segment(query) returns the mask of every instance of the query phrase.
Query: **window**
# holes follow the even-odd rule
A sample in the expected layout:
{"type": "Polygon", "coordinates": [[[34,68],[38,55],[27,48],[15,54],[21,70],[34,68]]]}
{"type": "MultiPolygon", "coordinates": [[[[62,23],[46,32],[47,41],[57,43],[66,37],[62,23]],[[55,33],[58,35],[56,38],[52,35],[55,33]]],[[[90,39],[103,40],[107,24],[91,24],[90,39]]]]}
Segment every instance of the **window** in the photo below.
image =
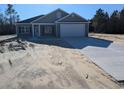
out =
{"type": "Polygon", "coordinates": [[[61,18],[61,12],[57,12],[56,16],[58,17],[56,18],[61,18]]]}
{"type": "Polygon", "coordinates": [[[30,30],[30,26],[20,26],[19,29],[19,33],[24,34],[25,33],[29,33],[31,29],[30,30]]]}
{"type": "Polygon", "coordinates": [[[45,26],[45,34],[52,34],[52,27],[50,26],[45,26]]]}
{"type": "Polygon", "coordinates": [[[19,32],[20,34],[21,32],[21,27],[18,28],[19,32]]]}
{"type": "Polygon", "coordinates": [[[24,28],[25,27],[21,26],[19,28],[19,33],[24,33],[24,28]]]}
{"type": "Polygon", "coordinates": [[[38,32],[38,28],[39,30],[38,25],[34,25],[34,31],[37,32],[38,32]]]}
{"type": "Polygon", "coordinates": [[[24,27],[21,27],[21,33],[24,33],[25,31],[24,27]]]}
{"type": "Polygon", "coordinates": [[[30,26],[25,26],[25,33],[29,33],[30,31],[30,26]]]}

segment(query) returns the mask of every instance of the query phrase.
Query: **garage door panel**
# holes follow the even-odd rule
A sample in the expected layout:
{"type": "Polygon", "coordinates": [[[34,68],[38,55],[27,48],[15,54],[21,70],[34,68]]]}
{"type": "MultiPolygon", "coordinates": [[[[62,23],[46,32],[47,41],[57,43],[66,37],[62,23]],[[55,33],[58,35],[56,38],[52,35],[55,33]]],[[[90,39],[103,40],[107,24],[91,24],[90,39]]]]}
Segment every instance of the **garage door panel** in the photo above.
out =
{"type": "Polygon", "coordinates": [[[75,37],[84,36],[85,34],[85,24],[60,24],[60,36],[63,37],[75,37]]]}

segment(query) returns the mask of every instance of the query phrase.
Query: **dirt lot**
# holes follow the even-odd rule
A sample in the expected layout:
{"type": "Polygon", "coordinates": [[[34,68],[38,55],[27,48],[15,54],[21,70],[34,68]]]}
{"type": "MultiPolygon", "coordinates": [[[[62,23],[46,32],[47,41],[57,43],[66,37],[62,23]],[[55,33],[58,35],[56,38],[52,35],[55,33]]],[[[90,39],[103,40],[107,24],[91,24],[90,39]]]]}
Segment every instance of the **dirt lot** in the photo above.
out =
{"type": "Polygon", "coordinates": [[[108,34],[100,34],[94,33],[90,33],[90,36],[97,38],[109,40],[114,42],[117,43],[124,45],[124,35],[120,35],[108,34]]]}
{"type": "MultiPolygon", "coordinates": [[[[70,48],[64,48],[64,42],[60,40],[53,40],[51,41],[47,40],[47,42],[53,42],[50,44],[42,44],[45,43],[45,39],[43,43],[41,41],[41,44],[28,42],[29,41],[11,40],[13,41],[8,41],[1,44],[2,49],[0,50],[5,50],[0,53],[0,88],[120,88],[118,84],[108,75],[102,70],[92,63],[92,61],[88,59],[85,55],[80,54],[79,52],[74,49],[70,48]],[[55,44],[59,44],[59,46],[57,45],[52,45],[55,44]],[[60,41],[62,45],[60,46],[60,41]]],[[[66,42],[65,45],[67,45],[66,42]]]]}

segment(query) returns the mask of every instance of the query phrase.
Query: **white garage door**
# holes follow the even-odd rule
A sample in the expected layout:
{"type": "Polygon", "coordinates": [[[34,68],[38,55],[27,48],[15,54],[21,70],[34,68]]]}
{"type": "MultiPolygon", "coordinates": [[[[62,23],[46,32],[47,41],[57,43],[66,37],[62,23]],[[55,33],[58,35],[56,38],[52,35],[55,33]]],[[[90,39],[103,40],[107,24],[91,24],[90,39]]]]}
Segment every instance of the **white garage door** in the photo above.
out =
{"type": "Polygon", "coordinates": [[[85,36],[85,24],[60,24],[60,36],[63,37],[79,37],[82,36],[80,37],[85,36]]]}

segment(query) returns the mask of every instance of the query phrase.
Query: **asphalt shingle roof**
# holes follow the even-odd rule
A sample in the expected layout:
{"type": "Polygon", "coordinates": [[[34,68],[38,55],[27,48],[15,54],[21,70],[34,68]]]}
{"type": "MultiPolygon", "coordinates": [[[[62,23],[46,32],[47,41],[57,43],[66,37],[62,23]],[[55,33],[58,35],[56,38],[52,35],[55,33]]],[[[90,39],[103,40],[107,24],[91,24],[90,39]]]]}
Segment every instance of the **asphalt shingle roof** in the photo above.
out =
{"type": "Polygon", "coordinates": [[[17,23],[29,23],[45,15],[40,15],[38,16],[37,16],[23,20],[17,23]]]}

